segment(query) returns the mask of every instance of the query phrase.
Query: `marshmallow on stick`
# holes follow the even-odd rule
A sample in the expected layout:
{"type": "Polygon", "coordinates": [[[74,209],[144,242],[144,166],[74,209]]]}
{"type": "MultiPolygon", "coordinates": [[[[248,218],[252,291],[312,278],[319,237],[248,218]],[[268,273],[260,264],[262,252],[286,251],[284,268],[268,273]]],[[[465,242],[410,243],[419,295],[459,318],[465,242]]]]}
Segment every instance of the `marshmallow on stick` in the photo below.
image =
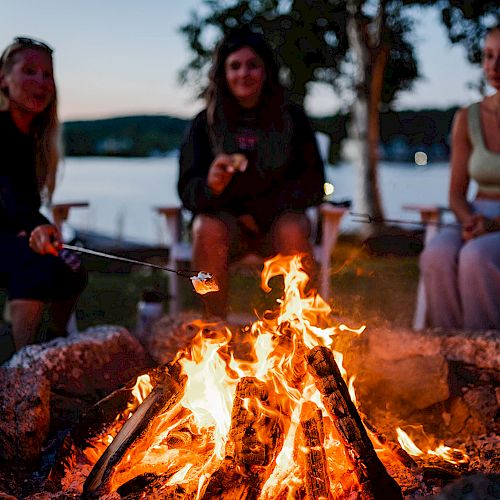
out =
{"type": "Polygon", "coordinates": [[[198,294],[203,295],[207,293],[219,291],[219,287],[215,279],[211,273],[200,271],[197,275],[190,278],[192,282],[193,286],[195,290],[198,294]]]}

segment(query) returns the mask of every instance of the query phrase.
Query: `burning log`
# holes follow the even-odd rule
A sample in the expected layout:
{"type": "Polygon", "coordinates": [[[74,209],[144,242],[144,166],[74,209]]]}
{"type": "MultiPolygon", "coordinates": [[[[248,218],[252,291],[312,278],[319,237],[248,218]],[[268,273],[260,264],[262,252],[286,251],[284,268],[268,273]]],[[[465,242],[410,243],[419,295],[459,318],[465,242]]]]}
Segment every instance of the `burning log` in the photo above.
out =
{"type": "Polygon", "coordinates": [[[132,450],[134,445],[146,435],[153,423],[154,417],[161,413],[173,413],[183,394],[183,386],[166,371],[162,379],[124,425],[118,434],[100,458],[85,481],[83,491],[85,497],[94,497],[111,492],[112,488],[111,482],[126,453],[132,450]]]}
{"type": "Polygon", "coordinates": [[[89,447],[94,447],[90,436],[109,434],[118,423],[120,419],[126,420],[129,411],[134,411],[139,403],[134,389],[138,384],[138,380],[144,377],[154,385],[164,376],[164,368],[152,368],[132,379],[124,386],[114,391],[96,403],[83,414],[79,421],[64,438],[55,463],[50,472],[45,485],[46,491],[57,492],[64,488],[62,483],[67,471],[79,458],[78,450],[84,450],[89,447]]]}
{"type": "Polygon", "coordinates": [[[231,419],[231,426],[226,447],[226,457],[216,472],[212,475],[202,498],[207,499],[249,500],[258,498],[262,486],[267,479],[272,468],[272,464],[281,446],[280,438],[282,429],[279,420],[276,416],[278,411],[264,384],[253,377],[243,377],[238,383],[235,394],[231,419]]]}
{"type": "Polygon", "coordinates": [[[352,464],[359,483],[362,499],[402,499],[401,489],[395,480],[391,477],[378,457],[369,438],[354,404],[350,398],[348,390],[331,351],[327,347],[317,346],[309,351],[307,355],[308,367],[316,382],[318,389],[322,395],[322,400],[327,411],[333,420],[341,441],[345,448],[347,458],[352,464]]]}
{"type": "Polygon", "coordinates": [[[319,499],[331,499],[330,488],[330,481],[327,468],[327,461],[324,446],[324,434],[322,412],[313,402],[304,403],[301,413],[301,426],[304,436],[306,450],[305,455],[305,484],[307,495],[310,500],[319,499]]]}
{"type": "Polygon", "coordinates": [[[417,469],[418,465],[415,461],[399,444],[395,442],[390,440],[382,433],[363,415],[362,420],[364,425],[376,438],[380,443],[390,450],[393,455],[398,459],[401,464],[410,469],[417,469]]]}

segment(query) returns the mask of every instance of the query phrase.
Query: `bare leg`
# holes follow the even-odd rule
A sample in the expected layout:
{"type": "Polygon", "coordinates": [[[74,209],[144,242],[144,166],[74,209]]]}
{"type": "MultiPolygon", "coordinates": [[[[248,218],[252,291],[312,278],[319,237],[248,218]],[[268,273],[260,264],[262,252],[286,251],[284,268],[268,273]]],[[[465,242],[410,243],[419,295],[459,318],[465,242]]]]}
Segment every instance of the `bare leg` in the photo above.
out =
{"type": "Polygon", "coordinates": [[[228,287],[229,236],[229,230],[226,224],[221,220],[214,217],[203,215],[197,215],[194,221],[192,233],[193,235],[193,264],[195,269],[209,272],[213,274],[218,283],[220,291],[218,292],[206,294],[203,298],[205,305],[207,315],[212,316],[218,316],[224,318],[227,313],[228,287]]]}
{"type": "Polygon", "coordinates": [[[292,255],[298,253],[303,253],[312,254],[312,248],[309,239],[311,229],[309,220],[306,215],[289,212],[282,215],[273,223],[272,232],[273,250],[277,253],[281,253],[285,255],[292,255]]]}
{"type": "Polygon", "coordinates": [[[315,281],[317,280],[318,267],[314,260],[310,237],[311,227],[310,222],[306,215],[292,212],[288,212],[277,218],[272,227],[272,234],[273,250],[284,255],[306,254],[302,261],[302,265],[310,278],[310,285],[317,289],[315,281]]]}
{"type": "Polygon", "coordinates": [[[20,350],[24,346],[35,342],[37,332],[42,316],[44,307],[44,303],[36,300],[16,299],[9,302],[12,330],[12,334],[16,350],[20,350]]]}

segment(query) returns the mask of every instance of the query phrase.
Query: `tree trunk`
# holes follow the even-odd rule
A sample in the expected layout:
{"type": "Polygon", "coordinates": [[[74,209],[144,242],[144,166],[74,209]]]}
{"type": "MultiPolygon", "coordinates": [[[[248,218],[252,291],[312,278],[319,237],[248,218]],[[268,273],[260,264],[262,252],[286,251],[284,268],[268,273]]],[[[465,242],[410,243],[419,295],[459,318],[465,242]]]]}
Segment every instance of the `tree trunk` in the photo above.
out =
{"type": "MultiPolygon", "coordinates": [[[[354,203],[354,208],[356,212],[383,218],[383,214],[378,187],[377,172],[378,161],[377,154],[379,132],[378,131],[378,108],[383,80],[383,73],[386,59],[380,58],[380,71],[376,78],[382,78],[382,81],[370,83],[372,65],[367,26],[367,21],[361,16],[361,0],[348,0],[347,5],[348,14],[347,25],[347,34],[350,46],[355,56],[356,67],[355,84],[356,98],[352,110],[352,117],[349,129],[350,142],[355,154],[353,159],[358,170],[357,187],[354,203]],[[373,91],[377,91],[380,86],[380,91],[377,99],[373,91]]],[[[379,229],[376,225],[367,224],[361,229],[366,237],[379,229]]]]}

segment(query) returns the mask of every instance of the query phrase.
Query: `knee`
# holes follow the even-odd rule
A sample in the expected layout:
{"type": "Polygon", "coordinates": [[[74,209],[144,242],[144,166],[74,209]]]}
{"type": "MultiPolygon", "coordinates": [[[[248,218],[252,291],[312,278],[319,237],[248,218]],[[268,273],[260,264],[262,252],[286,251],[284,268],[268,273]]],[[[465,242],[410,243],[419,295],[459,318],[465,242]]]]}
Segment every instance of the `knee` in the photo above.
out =
{"type": "Polygon", "coordinates": [[[479,274],[484,270],[488,269],[491,261],[489,252],[482,247],[480,240],[471,240],[464,245],[459,255],[459,261],[458,265],[460,274],[466,274],[470,273],[479,274]]]}
{"type": "Polygon", "coordinates": [[[229,229],[224,221],[215,217],[204,215],[197,215],[194,220],[192,228],[192,236],[194,242],[203,242],[203,244],[218,244],[227,243],[229,239],[229,229]]]}
{"type": "Polygon", "coordinates": [[[309,220],[305,214],[289,212],[280,216],[273,224],[272,233],[273,243],[275,250],[281,253],[288,254],[310,252],[311,248],[309,240],[311,229],[309,220]]]}
{"type": "Polygon", "coordinates": [[[435,273],[454,266],[455,256],[454,250],[446,245],[434,245],[430,244],[425,247],[420,256],[419,262],[421,271],[425,274],[427,272],[435,273]]]}

